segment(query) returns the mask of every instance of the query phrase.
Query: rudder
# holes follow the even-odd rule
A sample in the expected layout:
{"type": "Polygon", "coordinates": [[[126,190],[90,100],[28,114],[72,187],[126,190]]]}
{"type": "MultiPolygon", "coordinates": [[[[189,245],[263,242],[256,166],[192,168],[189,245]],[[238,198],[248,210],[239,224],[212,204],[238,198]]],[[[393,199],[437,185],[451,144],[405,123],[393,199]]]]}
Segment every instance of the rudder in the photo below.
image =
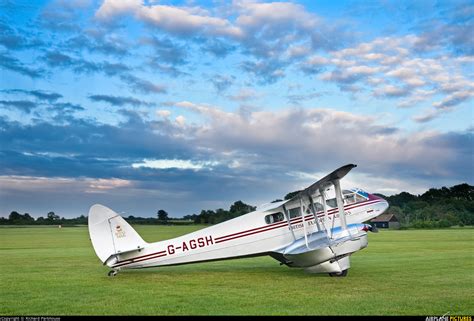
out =
{"type": "Polygon", "coordinates": [[[147,244],[133,228],[118,214],[103,205],[95,204],[89,209],[88,224],[89,234],[94,249],[97,255],[104,264],[108,258],[113,255],[131,251],[143,248],[147,244]]]}

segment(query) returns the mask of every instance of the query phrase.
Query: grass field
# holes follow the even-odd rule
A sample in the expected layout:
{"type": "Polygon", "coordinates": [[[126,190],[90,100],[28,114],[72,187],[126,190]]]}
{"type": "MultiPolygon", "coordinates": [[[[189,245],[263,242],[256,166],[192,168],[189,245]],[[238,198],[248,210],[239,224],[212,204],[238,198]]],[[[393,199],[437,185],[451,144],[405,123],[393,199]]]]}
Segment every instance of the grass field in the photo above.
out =
{"type": "MultiPolygon", "coordinates": [[[[352,256],[350,272],[346,278],[331,278],[326,275],[310,275],[299,269],[291,269],[268,257],[235,260],[123,272],[113,278],[107,276],[108,268],[104,267],[95,255],[89,240],[87,227],[67,228],[0,228],[0,315],[7,315],[261,315],[413,315],[474,314],[474,229],[386,231],[369,235],[369,247],[352,256]]],[[[137,231],[149,242],[170,238],[202,228],[202,226],[136,226],[137,231]]]]}

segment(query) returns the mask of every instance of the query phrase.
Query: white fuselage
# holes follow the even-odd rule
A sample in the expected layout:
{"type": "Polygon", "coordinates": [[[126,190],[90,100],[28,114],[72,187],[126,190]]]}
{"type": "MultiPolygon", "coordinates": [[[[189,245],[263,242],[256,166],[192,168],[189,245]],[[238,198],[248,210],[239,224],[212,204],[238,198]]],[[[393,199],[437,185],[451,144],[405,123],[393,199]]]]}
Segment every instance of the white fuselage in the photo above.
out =
{"type": "MultiPolygon", "coordinates": [[[[250,256],[265,255],[283,248],[291,244],[297,239],[304,237],[304,233],[312,233],[318,230],[313,214],[305,214],[304,219],[300,216],[290,218],[290,223],[286,220],[268,224],[265,219],[267,215],[281,211],[276,209],[272,211],[255,211],[216,225],[205,228],[192,233],[168,240],[148,244],[139,252],[120,254],[115,261],[107,262],[107,265],[115,269],[128,269],[172,265],[234,258],[250,256]]],[[[346,215],[347,224],[361,223],[379,215],[388,208],[388,203],[383,199],[371,195],[368,200],[344,206],[344,211],[346,215]]],[[[337,208],[327,206],[327,218],[323,211],[317,212],[319,223],[322,228],[331,229],[341,225],[337,208]]],[[[299,204],[286,203],[287,210],[300,206],[299,204]]]]}

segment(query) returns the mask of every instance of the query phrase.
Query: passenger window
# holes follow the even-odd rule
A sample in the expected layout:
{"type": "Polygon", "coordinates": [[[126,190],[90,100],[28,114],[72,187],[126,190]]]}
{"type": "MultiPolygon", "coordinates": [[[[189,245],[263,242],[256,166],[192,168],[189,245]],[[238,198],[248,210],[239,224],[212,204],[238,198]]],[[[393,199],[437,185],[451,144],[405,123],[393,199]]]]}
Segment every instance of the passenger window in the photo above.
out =
{"type": "MultiPolygon", "coordinates": [[[[322,204],[318,202],[314,202],[314,207],[316,212],[320,212],[324,211],[324,209],[322,204]]],[[[311,206],[312,205],[309,205],[307,210],[306,211],[307,214],[312,214],[313,212],[311,206]]]]}
{"type": "Polygon", "coordinates": [[[292,218],[301,216],[300,209],[298,206],[297,208],[289,209],[289,213],[290,219],[292,218]]]}
{"type": "Polygon", "coordinates": [[[334,199],[330,199],[326,200],[326,204],[333,208],[336,208],[337,207],[337,203],[336,198],[332,198],[334,199]]]}
{"type": "Polygon", "coordinates": [[[283,213],[279,212],[277,213],[276,213],[265,216],[265,222],[268,224],[276,223],[277,222],[284,221],[285,219],[283,213]]]}

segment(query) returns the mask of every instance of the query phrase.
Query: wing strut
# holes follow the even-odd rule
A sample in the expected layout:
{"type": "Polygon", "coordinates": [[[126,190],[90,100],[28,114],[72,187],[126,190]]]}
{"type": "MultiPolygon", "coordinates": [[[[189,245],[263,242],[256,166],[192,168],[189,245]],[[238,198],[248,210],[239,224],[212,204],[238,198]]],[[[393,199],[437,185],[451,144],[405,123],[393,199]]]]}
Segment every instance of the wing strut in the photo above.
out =
{"type": "Polygon", "coordinates": [[[342,230],[347,231],[347,225],[346,218],[343,205],[343,201],[339,178],[332,181],[335,187],[335,191],[337,204],[339,217],[340,217],[341,225],[342,230]]]}
{"type": "MultiPolygon", "coordinates": [[[[326,227],[325,220],[321,221],[321,225],[319,222],[319,219],[317,215],[317,213],[314,202],[313,198],[309,194],[308,198],[309,197],[311,208],[314,216],[315,222],[318,228],[318,231],[324,231],[325,235],[329,242],[330,239],[328,235],[328,231],[326,227]],[[323,228],[321,228],[321,226],[322,224],[323,228]]],[[[325,219],[327,218],[326,216],[325,219]]],[[[324,199],[323,200],[324,202],[324,199]]],[[[326,215],[326,212],[325,213],[326,215]]]]}
{"type": "MultiPolygon", "coordinates": [[[[323,189],[320,189],[319,191],[321,196],[323,209],[325,218],[324,221],[325,222],[329,222],[329,218],[327,209],[326,198],[325,193],[323,189]]],[[[332,232],[332,228],[328,230],[331,234],[330,237],[328,234],[328,238],[332,238],[332,232]]],[[[325,227],[326,231],[327,231],[326,225],[325,227]]]]}
{"type": "Polygon", "coordinates": [[[287,219],[288,225],[289,228],[291,232],[294,239],[295,241],[296,239],[296,237],[293,230],[291,225],[290,218],[288,211],[286,208],[286,207],[283,203],[282,208],[284,213],[287,219]]]}
{"type": "Polygon", "coordinates": [[[303,209],[303,205],[302,198],[299,199],[300,205],[300,215],[301,213],[303,227],[305,240],[307,248],[310,249],[308,242],[307,230],[306,229],[305,218],[303,209]]]}

